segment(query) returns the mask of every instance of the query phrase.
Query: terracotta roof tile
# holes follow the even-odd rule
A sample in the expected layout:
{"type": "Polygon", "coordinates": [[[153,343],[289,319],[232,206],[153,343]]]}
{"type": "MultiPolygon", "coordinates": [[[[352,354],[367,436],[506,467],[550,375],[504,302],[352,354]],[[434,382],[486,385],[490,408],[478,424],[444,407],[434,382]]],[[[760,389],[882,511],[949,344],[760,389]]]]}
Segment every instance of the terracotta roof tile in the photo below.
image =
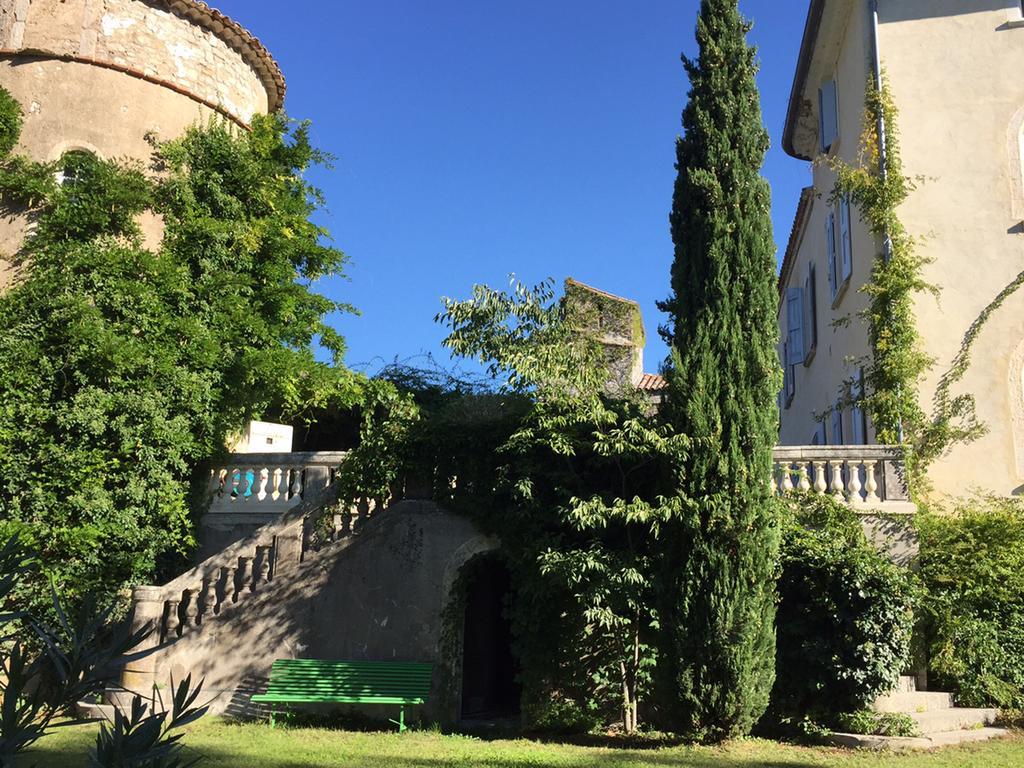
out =
{"type": "Polygon", "coordinates": [[[665,378],[657,374],[644,373],[638,384],[637,389],[645,391],[657,392],[668,388],[668,383],[665,378]]]}

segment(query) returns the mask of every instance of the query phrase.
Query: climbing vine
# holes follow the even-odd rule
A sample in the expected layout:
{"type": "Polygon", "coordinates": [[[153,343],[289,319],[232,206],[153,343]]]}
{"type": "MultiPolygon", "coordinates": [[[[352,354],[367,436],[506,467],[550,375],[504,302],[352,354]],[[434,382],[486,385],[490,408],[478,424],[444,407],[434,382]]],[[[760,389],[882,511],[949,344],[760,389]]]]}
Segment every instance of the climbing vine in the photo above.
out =
{"type": "MultiPolygon", "coordinates": [[[[323,319],[343,306],[311,290],[312,280],[341,272],[346,258],[310,219],[323,202],[319,192],[304,180],[305,170],[328,159],[308,142],[308,127],[279,116],[257,117],[248,133],[217,122],[195,126],[177,140],[154,144],[153,163],[110,161],[85,152],[73,152],[49,164],[9,153],[17,142],[18,110],[8,93],[0,92],[0,158],[0,203],[5,214],[28,225],[21,250],[1,257],[22,266],[16,281],[0,294],[0,509],[0,537],[18,533],[37,550],[69,602],[109,598],[126,586],[155,579],[160,568],[175,569],[193,544],[190,483],[201,464],[224,451],[228,437],[251,417],[301,418],[312,405],[357,400],[362,381],[342,366],[319,363],[315,357],[314,338],[340,361],[344,343],[323,319]],[[147,246],[142,222],[160,220],[158,245],[147,246]]],[[[21,598],[30,607],[48,610],[47,578],[26,579],[21,598]]]]}
{"type": "Polygon", "coordinates": [[[918,252],[918,240],[905,229],[897,210],[916,187],[916,180],[905,174],[901,155],[897,108],[886,84],[880,90],[872,77],[866,87],[864,119],[857,162],[851,164],[836,158],[830,164],[838,176],[831,202],[846,195],[883,248],[874,260],[870,280],[860,289],[870,297],[868,307],[860,314],[867,324],[872,355],[865,369],[865,386],[858,399],[874,422],[878,443],[906,445],[906,466],[912,489],[920,489],[927,466],[955,443],[976,439],[984,430],[975,418],[973,397],[968,394],[951,397],[948,389],[967,369],[970,346],[977,329],[973,328],[950,372],[944,377],[935,397],[935,411],[929,418],[919,400],[920,383],[936,361],[924,351],[914,314],[914,298],[923,292],[937,296],[940,289],[926,280],[923,270],[930,260],[918,252]],[[885,155],[881,150],[879,125],[885,127],[885,155]]]}

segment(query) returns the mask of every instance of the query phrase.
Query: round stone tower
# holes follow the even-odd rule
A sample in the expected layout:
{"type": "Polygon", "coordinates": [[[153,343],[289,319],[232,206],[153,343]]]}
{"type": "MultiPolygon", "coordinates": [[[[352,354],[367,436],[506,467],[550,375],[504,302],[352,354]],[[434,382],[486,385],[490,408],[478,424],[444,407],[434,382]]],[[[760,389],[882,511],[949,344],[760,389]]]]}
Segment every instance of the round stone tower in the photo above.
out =
{"type": "MultiPolygon", "coordinates": [[[[181,134],[188,126],[218,115],[244,127],[254,114],[277,111],[283,104],[285,85],[280,69],[263,45],[241,26],[199,0],[0,0],[0,82],[22,106],[25,125],[16,151],[43,161],[57,160],[68,151],[85,150],[106,158],[150,158],[152,149],[146,139],[149,133],[166,140],[181,134]]],[[[4,256],[17,249],[24,225],[16,220],[0,220],[0,288],[6,283],[4,256]]]]}

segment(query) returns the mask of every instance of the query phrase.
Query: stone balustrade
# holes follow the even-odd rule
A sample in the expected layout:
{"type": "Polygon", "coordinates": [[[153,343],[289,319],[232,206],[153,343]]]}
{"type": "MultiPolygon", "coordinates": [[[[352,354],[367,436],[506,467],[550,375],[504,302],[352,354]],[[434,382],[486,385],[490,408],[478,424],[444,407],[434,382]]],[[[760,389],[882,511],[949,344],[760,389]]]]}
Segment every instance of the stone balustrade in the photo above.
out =
{"type": "Polygon", "coordinates": [[[771,481],[773,492],[782,495],[798,491],[830,495],[864,513],[912,514],[916,509],[910,501],[902,469],[902,450],[894,446],[860,445],[856,446],[778,446],[773,452],[775,470],[771,481]]]}
{"type": "Polygon", "coordinates": [[[211,470],[209,513],[279,512],[292,508],[300,502],[307,490],[317,492],[327,487],[334,478],[336,470],[346,456],[346,452],[292,452],[294,453],[232,454],[224,464],[211,470]]]}

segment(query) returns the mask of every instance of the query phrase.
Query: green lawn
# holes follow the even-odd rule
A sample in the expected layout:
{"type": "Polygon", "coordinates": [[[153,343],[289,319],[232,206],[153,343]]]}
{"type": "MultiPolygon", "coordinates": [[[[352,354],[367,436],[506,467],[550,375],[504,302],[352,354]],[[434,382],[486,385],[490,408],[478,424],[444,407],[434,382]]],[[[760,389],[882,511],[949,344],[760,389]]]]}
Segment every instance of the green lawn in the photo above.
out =
{"type": "MultiPolygon", "coordinates": [[[[796,747],[758,740],[736,742],[720,747],[667,747],[639,750],[586,747],[521,740],[481,740],[468,737],[411,732],[400,736],[394,733],[361,733],[305,728],[271,728],[262,724],[237,724],[210,718],[190,729],[186,738],[192,754],[204,756],[203,768],[315,768],[319,766],[372,766],[376,768],[429,768],[444,766],[526,767],[569,766],[576,768],[651,768],[669,766],[680,768],[807,768],[814,766],[835,766],[845,768],[1019,768],[1024,765],[1024,736],[930,753],[885,754],[796,747]]],[[[85,757],[95,731],[93,726],[62,729],[42,741],[26,762],[44,768],[78,768],[85,765],[85,757]]]]}

